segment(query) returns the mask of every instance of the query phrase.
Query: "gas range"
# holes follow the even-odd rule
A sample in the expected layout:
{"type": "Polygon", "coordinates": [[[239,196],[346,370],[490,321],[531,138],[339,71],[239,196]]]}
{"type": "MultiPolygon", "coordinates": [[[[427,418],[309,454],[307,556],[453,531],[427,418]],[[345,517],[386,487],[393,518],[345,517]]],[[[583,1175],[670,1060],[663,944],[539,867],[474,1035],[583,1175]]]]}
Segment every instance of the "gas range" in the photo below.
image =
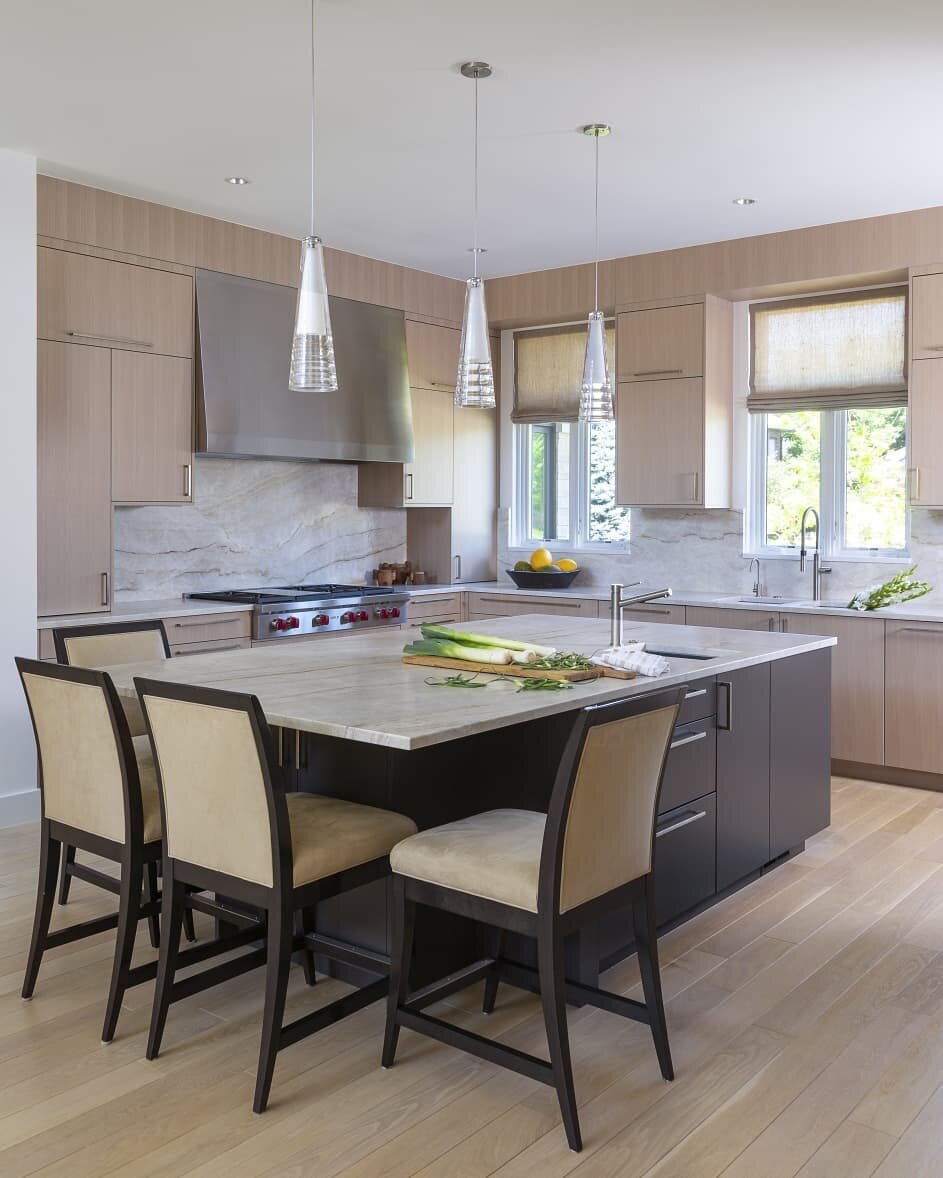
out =
{"type": "Polygon", "coordinates": [[[185,594],[189,599],[249,605],[253,606],[253,640],[258,641],[292,637],[307,637],[379,627],[401,625],[407,617],[409,595],[395,588],[328,584],[305,585],[185,594]]]}

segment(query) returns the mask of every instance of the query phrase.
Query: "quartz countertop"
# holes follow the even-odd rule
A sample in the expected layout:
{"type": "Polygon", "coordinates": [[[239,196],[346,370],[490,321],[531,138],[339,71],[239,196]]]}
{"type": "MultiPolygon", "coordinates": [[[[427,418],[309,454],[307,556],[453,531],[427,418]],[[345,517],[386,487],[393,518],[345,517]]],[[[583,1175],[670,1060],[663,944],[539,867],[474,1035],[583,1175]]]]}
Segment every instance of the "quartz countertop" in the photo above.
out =
{"type": "Polygon", "coordinates": [[[249,612],[252,607],[246,604],[236,604],[206,601],[188,600],[179,597],[117,604],[111,612],[40,617],[37,621],[37,629],[50,629],[62,626],[76,626],[137,621],[144,619],[179,617],[230,612],[249,612]]]}
{"type": "MultiPolygon", "coordinates": [[[[625,637],[650,642],[653,647],[684,652],[710,652],[708,660],[670,656],[671,673],[656,679],[642,677],[631,681],[604,679],[574,684],[572,689],[558,693],[518,692],[510,682],[479,690],[462,690],[431,686],[425,680],[442,677],[443,671],[402,663],[403,633],[377,631],[315,643],[275,643],[236,651],[195,654],[179,661],[130,665],[108,669],[121,696],[133,696],[135,675],[256,694],[271,724],[408,751],[571,710],[585,705],[646,692],[836,645],[834,638],[657,624],[626,621],[625,637]]],[[[608,644],[607,621],[531,614],[493,620],[488,629],[494,634],[590,653],[608,644]]]]}

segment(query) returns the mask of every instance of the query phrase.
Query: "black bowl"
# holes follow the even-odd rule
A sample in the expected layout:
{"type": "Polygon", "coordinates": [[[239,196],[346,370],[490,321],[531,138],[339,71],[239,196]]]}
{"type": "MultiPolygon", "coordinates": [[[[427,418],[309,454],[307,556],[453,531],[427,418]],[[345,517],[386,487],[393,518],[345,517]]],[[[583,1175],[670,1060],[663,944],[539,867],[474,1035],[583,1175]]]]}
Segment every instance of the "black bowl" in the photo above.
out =
{"type": "Polygon", "coordinates": [[[507,573],[519,589],[537,589],[556,590],[568,588],[579,574],[580,569],[569,571],[549,571],[545,572],[523,571],[508,569],[507,573]]]}

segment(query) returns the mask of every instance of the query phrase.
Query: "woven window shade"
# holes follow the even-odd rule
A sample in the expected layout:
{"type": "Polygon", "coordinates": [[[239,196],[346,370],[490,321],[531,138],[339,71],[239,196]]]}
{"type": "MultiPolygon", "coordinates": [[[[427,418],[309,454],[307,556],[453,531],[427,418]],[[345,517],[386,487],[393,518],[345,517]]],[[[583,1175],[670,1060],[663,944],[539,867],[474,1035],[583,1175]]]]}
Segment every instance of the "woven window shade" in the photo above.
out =
{"type": "Polygon", "coordinates": [[[751,413],[806,409],[832,409],[907,405],[906,360],[906,288],[900,287],[751,305],[750,309],[751,327],[751,368],[748,407],[751,413]]]}
{"type": "MultiPolygon", "coordinates": [[[[512,419],[515,423],[576,422],[578,416],[587,331],[585,325],[535,332],[520,332],[515,337],[515,379],[512,419]]],[[[615,339],[614,326],[606,324],[606,347],[610,374],[613,370],[615,339]]]]}

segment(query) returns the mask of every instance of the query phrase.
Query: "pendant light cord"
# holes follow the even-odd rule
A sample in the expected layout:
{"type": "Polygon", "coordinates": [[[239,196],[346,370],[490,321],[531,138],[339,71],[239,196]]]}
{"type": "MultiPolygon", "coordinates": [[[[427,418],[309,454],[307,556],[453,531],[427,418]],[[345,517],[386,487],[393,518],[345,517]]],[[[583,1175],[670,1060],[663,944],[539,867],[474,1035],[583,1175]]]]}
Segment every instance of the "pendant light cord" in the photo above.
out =
{"type": "Polygon", "coordinates": [[[311,0],[310,29],[310,65],[311,69],[310,86],[311,112],[311,148],[310,171],[310,225],[311,237],[315,236],[315,161],[316,139],[315,66],[315,0],[311,0]]]}
{"type": "Polygon", "coordinates": [[[594,211],[595,229],[594,252],[595,259],[594,272],[594,311],[598,313],[599,307],[599,136],[598,132],[595,136],[595,202],[594,211]]]}
{"type": "Polygon", "coordinates": [[[477,75],[474,80],[474,240],[473,247],[474,269],[474,278],[478,278],[479,249],[478,244],[479,240],[478,231],[479,207],[479,165],[478,161],[479,153],[479,79],[477,75]]]}

